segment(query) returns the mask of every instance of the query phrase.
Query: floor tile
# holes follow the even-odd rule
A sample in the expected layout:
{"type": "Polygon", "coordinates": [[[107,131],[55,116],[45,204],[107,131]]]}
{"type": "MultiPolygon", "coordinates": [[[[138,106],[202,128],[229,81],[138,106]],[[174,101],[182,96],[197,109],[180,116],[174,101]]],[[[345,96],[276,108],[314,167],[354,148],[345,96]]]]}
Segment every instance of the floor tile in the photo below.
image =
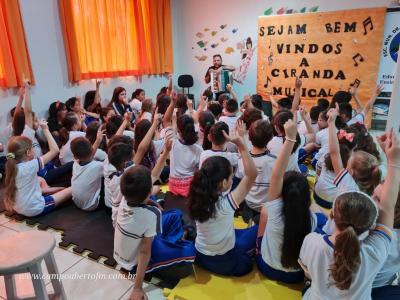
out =
{"type": "Polygon", "coordinates": [[[4,226],[15,231],[22,232],[22,231],[37,230],[37,225],[33,226],[30,226],[28,225],[24,222],[18,222],[14,220],[11,219],[10,221],[2,225],[3,226],[4,226]]]}
{"type": "Polygon", "coordinates": [[[122,273],[86,259],[82,259],[76,264],[65,272],[63,274],[62,282],[67,295],[68,299],[83,299],[87,300],[94,299],[103,299],[106,294],[108,299],[118,299],[123,296],[126,292],[133,284],[131,280],[124,279],[122,273]]]}

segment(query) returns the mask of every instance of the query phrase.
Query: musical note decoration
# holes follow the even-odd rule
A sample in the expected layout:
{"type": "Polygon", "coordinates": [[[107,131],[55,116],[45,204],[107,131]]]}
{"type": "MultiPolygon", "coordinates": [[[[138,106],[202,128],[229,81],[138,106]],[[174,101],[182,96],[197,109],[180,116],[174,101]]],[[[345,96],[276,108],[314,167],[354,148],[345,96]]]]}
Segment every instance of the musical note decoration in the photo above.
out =
{"type": "Polygon", "coordinates": [[[360,53],[357,53],[357,54],[352,57],[352,58],[354,62],[354,66],[357,67],[358,67],[359,63],[363,62],[364,60],[364,59],[360,53]]]}
{"type": "Polygon", "coordinates": [[[269,84],[270,81],[271,83],[271,80],[268,75],[267,78],[265,85],[264,83],[264,88],[268,88],[269,84]]]}
{"type": "Polygon", "coordinates": [[[358,88],[360,85],[361,81],[359,79],[355,79],[355,81],[349,85],[352,87],[358,88]]]}
{"type": "Polygon", "coordinates": [[[368,26],[370,31],[372,31],[374,27],[373,26],[372,20],[371,17],[369,17],[363,21],[364,33],[364,35],[367,35],[368,32],[367,27],[368,26]]]}

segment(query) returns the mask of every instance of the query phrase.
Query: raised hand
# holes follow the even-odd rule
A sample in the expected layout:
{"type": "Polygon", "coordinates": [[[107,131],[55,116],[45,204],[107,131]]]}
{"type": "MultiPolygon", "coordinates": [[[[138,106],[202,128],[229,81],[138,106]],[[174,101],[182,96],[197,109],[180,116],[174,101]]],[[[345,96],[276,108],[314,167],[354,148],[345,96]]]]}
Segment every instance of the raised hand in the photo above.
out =
{"type": "Polygon", "coordinates": [[[230,142],[236,145],[239,150],[241,150],[245,149],[245,146],[244,141],[242,137],[238,135],[237,134],[232,136],[228,135],[225,131],[222,131],[222,132],[224,136],[228,143],[229,142],[230,142]]]}
{"type": "Polygon", "coordinates": [[[295,83],[295,88],[297,89],[301,88],[302,84],[302,81],[297,77],[296,76],[295,83]]]}
{"type": "Polygon", "coordinates": [[[231,84],[227,84],[226,86],[226,90],[230,93],[232,91],[232,87],[231,84]]]}
{"type": "Polygon", "coordinates": [[[171,94],[171,101],[175,103],[176,103],[178,99],[178,95],[176,91],[174,89],[171,94]]]}
{"type": "Polygon", "coordinates": [[[375,95],[378,96],[380,95],[383,90],[383,85],[377,85],[374,91],[375,95]]]}
{"type": "Polygon", "coordinates": [[[43,131],[45,130],[49,130],[49,128],[47,122],[48,121],[42,120],[40,122],[39,120],[39,125],[42,129],[43,131]]]}
{"type": "Polygon", "coordinates": [[[187,105],[189,112],[192,112],[193,110],[193,101],[191,99],[187,98],[187,105]]]}
{"type": "Polygon", "coordinates": [[[336,103],[336,107],[334,108],[329,109],[328,114],[327,112],[328,119],[328,123],[335,123],[336,119],[339,114],[339,107],[338,103],[336,103]]]}
{"type": "Polygon", "coordinates": [[[101,142],[103,139],[105,135],[106,130],[104,128],[102,131],[101,127],[102,126],[100,126],[97,132],[96,138],[96,142],[101,142]]]}
{"type": "Polygon", "coordinates": [[[285,134],[288,139],[296,140],[297,132],[297,125],[293,120],[290,119],[284,124],[285,134]]]}
{"type": "Polygon", "coordinates": [[[357,94],[358,88],[359,87],[353,86],[349,89],[349,93],[353,96],[355,96],[357,94]]]}
{"type": "Polygon", "coordinates": [[[246,126],[242,120],[238,119],[236,125],[236,131],[237,135],[243,138],[245,134],[246,130],[246,126]]]}
{"type": "Polygon", "coordinates": [[[300,112],[300,114],[303,120],[308,119],[306,120],[311,120],[309,114],[305,108],[304,106],[300,106],[299,110],[300,112]]]}
{"type": "Polygon", "coordinates": [[[131,112],[125,112],[124,117],[124,119],[125,121],[130,123],[132,119],[133,113],[131,112]]]}

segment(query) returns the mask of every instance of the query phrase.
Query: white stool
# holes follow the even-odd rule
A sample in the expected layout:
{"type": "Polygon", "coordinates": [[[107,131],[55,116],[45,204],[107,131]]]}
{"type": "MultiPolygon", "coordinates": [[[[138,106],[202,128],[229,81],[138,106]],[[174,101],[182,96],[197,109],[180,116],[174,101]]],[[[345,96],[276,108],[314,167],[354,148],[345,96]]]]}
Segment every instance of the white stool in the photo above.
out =
{"type": "Polygon", "coordinates": [[[16,274],[30,272],[35,294],[33,299],[48,300],[50,295],[53,298],[66,300],[67,299],[65,294],[53,254],[53,250],[55,246],[55,239],[53,235],[47,232],[37,231],[30,231],[17,233],[6,237],[0,240],[0,275],[4,275],[7,299],[18,299],[16,295],[16,289],[14,275],[16,274]],[[44,258],[55,294],[49,295],[47,293],[42,271],[41,267],[41,263],[44,258]]]}

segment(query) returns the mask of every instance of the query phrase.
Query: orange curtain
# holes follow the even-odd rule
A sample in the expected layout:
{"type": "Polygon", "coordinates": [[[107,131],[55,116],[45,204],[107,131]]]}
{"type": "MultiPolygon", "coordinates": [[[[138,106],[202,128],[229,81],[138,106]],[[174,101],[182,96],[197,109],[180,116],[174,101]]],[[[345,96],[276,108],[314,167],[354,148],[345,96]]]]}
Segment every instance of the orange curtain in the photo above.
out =
{"type": "Polygon", "coordinates": [[[173,68],[172,37],[172,30],[170,6],[170,0],[59,0],[60,18],[62,27],[68,67],[69,80],[73,82],[86,79],[147,74],[159,74],[172,72],[173,68]]]}
{"type": "Polygon", "coordinates": [[[19,86],[23,85],[24,76],[34,84],[34,79],[29,56],[25,38],[21,15],[20,12],[19,1],[15,0],[11,1],[7,0],[0,0],[0,87],[7,88],[19,86]]]}

